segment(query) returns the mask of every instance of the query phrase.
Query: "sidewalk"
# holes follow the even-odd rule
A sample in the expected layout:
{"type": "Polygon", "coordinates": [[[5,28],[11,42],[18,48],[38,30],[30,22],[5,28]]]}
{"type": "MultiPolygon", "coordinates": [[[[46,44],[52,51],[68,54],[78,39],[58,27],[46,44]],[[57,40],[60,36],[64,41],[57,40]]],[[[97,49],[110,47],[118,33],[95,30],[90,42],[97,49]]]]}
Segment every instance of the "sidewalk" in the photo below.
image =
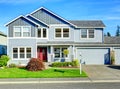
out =
{"type": "Polygon", "coordinates": [[[0,84],[30,84],[45,83],[94,83],[109,82],[120,82],[120,80],[98,80],[94,79],[96,80],[92,79],[92,80],[89,78],[21,78],[19,79],[0,79],[0,84]]]}

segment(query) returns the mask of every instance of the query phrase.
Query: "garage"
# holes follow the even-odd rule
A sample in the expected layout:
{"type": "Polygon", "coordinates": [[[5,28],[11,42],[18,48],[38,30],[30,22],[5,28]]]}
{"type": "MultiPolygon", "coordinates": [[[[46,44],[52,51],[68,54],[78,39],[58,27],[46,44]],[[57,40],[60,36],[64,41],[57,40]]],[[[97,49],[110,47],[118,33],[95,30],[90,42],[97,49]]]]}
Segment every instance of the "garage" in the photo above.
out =
{"type": "Polygon", "coordinates": [[[115,54],[115,63],[116,65],[120,65],[120,48],[114,48],[115,54]]]}
{"type": "Polygon", "coordinates": [[[94,64],[97,65],[95,64],[99,65],[97,64],[101,65],[106,64],[110,64],[110,49],[108,48],[77,48],[77,57],[78,59],[82,59],[82,62],[86,64],[94,64]]]}

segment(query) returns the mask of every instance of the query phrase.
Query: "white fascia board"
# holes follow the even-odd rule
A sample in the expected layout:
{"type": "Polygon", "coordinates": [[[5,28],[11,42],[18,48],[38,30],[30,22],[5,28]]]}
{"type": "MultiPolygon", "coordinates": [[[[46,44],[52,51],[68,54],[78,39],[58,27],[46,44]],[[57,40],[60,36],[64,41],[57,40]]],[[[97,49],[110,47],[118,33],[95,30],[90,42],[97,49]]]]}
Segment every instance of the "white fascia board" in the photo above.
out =
{"type": "Polygon", "coordinates": [[[104,27],[75,27],[78,28],[106,28],[104,27]]]}
{"type": "Polygon", "coordinates": [[[23,18],[35,24],[35,25],[39,26],[40,25],[27,18],[22,15],[19,16],[6,24],[4,25],[6,26],[10,25],[9,24],[22,17],[23,18]]]}
{"type": "Polygon", "coordinates": [[[38,19],[30,14],[26,15],[29,16],[33,18],[42,23],[49,27],[49,25],[42,21],[38,19]]]}
{"type": "Polygon", "coordinates": [[[43,7],[40,7],[40,8],[36,10],[29,14],[32,14],[38,11],[39,10],[43,9],[57,17],[61,19],[66,22],[75,27],[77,27],[77,26],[68,21],[61,17],[55,14],[51,11],[43,7]]]}

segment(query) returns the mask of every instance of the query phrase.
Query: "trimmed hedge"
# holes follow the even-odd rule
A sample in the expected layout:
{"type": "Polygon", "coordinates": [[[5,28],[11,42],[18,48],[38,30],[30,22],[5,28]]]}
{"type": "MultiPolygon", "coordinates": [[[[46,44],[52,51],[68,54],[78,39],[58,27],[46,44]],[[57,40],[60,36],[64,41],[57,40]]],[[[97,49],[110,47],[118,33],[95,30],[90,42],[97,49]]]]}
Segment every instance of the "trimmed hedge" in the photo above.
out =
{"type": "Polygon", "coordinates": [[[78,60],[74,60],[71,62],[56,62],[52,63],[51,67],[52,66],[53,67],[78,67],[79,65],[79,61],[78,60]]]}

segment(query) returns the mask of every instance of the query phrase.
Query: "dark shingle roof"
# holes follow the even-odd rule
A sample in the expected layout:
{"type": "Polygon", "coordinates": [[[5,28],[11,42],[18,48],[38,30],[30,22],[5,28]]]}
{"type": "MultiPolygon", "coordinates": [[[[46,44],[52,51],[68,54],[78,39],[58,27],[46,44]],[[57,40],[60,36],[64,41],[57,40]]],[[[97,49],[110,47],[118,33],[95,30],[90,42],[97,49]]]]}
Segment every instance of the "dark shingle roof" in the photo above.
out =
{"type": "Polygon", "coordinates": [[[104,37],[104,43],[107,44],[120,44],[120,37],[104,37]]]}
{"type": "Polygon", "coordinates": [[[84,21],[80,20],[69,20],[69,22],[70,22],[78,27],[100,27],[98,28],[102,27],[101,28],[105,27],[104,23],[100,20],[82,20],[84,21]]]}

